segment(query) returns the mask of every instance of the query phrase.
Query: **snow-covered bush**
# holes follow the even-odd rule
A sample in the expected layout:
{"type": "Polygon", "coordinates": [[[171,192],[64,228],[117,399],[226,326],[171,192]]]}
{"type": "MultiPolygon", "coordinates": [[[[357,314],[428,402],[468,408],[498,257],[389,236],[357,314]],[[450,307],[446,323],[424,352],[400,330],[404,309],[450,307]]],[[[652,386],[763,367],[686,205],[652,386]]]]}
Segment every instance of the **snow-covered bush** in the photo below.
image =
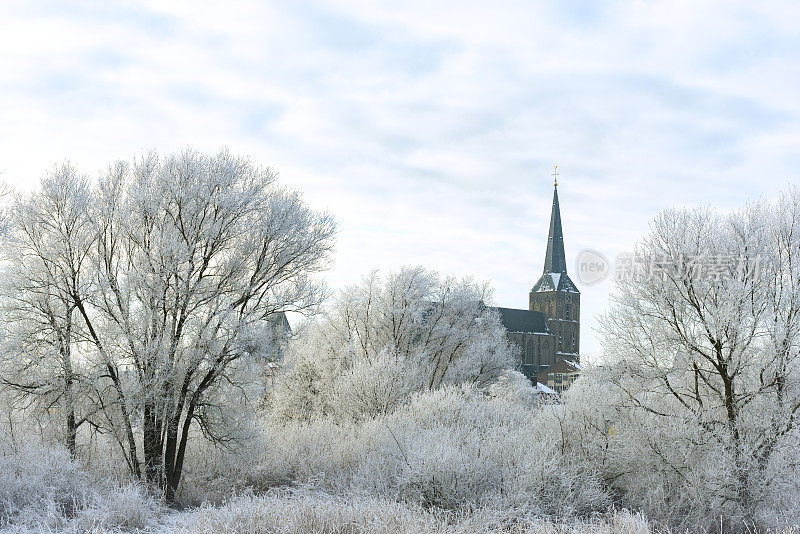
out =
{"type": "Polygon", "coordinates": [[[113,480],[100,480],[71,458],[67,449],[61,446],[47,447],[36,443],[13,448],[0,447],[0,529],[8,528],[40,530],[65,530],[77,532],[100,531],[123,529],[144,529],[157,523],[162,513],[162,505],[139,484],[119,484],[113,480]]]}
{"type": "Polygon", "coordinates": [[[581,521],[553,522],[528,512],[515,513],[504,510],[481,508],[473,510],[449,511],[371,497],[355,496],[344,498],[307,490],[289,491],[278,490],[262,495],[236,498],[220,507],[205,506],[175,517],[164,526],[165,531],[183,533],[291,532],[295,533],[318,532],[334,533],[417,534],[470,534],[479,532],[557,534],[649,534],[652,530],[647,520],[640,515],[623,510],[581,521]]]}
{"type": "MultiPolygon", "coordinates": [[[[414,393],[408,402],[397,407],[392,413],[359,420],[341,420],[330,417],[318,417],[308,421],[266,421],[262,443],[258,448],[261,459],[254,462],[252,455],[246,471],[264,476],[263,488],[278,480],[308,485],[330,492],[365,495],[449,509],[482,506],[534,510],[549,516],[570,517],[604,509],[610,502],[593,469],[561,453],[561,433],[542,427],[540,413],[530,402],[520,403],[498,394],[507,384],[494,389],[494,396],[472,384],[446,386],[434,391],[414,393]]],[[[518,382],[511,388],[516,396],[525,391],[518,382]]]]}
{"type": "Polygon", "coordinates": [[[36,444],[28,445],[22,444],[15,448],[3,447],[0,451],[0,526],[24,521],[31,516],[40,517],[57,516],[70,513],[84,500],[89,488],[89,480],[85,473],[81,471],[77,462],[71,459],[68,451],[63,446],[47,447],[36,444]]]}
{"type": "Polygon", "coordinates": [[[420,381],[419,371],[411,359],[395,352],[385,349],[375,354],[366,354],[361,358],[355,360],[350,367],[344,370],[332,381],[329,407],[334,414],[350,414],[364,418],[369,418],[390,413],[413,393],[419,387],[420,381]]]}
{"type": "MultiPolygon", "coordinates": [[[[614,506],[637,510],[652,520],[678,531],[717,532],[721,526],[726,532],[753,528],[753,522],[742,515],[739,507],[733,506],[730,497],[735,486],[731,473],[732,457],[730,445],[710,434],[702,423],[686,417],[666,417],[640,409],[635,401],[656,402],[644,395],[632,400],[625,391],[614,385],[614,375],[620,371],[611,365],[599,370],[590,368],[562,397],[562,404],[544,407],[539,418],[541,429],[561,436],[561,454],[597,473],[614,506]]],[[[771,465],[767,467],[754,508],[761,525],[781,528],[800,524],[800,509],[797,486],[800,475],[800,449],[797,434],[784,436],[779,443],[771,465]]],[[[681,413],[674,399],[660,398],[657,405],[662,413],[681,413]]]]}
{"type": "Polygon", "coordinates": [[[487,390],[487,394],[493,398],[506,400],[507,402],[523,406],[534,406],[541,401],[542,398],[539,391],[534,387],[530,379],[520,372],[515,370],[507,369],[500,374],[495,382],[490,385],[487,390]]]}
{"type": "Polygon", "coordinates": [[[83,507],[75,511],[74,517],[65,517],[62,529],[75,532],[91,532],[157,530],[161,520],[166,511],[162,502],[155,498],[141,483],[133,483],[120,486],[97,487],[83,507]]]}

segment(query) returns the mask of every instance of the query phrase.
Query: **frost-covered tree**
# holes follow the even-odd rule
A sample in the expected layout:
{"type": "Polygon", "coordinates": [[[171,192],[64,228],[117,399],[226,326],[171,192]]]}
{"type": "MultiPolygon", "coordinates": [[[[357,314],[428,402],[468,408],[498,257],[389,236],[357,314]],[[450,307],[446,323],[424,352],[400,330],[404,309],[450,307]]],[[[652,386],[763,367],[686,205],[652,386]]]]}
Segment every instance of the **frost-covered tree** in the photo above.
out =
{"type": "MultiPolygon", "coordinates": [[[[627,432],[637,433],[651,455],[681,477],[684,490],[733,521],[754,522],[769,485],[787,474],[773,463],[788,448],[796,448],[800,395],[798,367],[800,251],[800,196],[792,190],[775,205],[756,204],[726,216],[707,209],[665,211],[652,222],[650,234],[635,249],[641,271],[619,280],[613,308],[604,320],[605,349],[611,364],[608,375],[621,393],[619,408],[641,414],[628,419],[627,432]],[[666,450],[662,439],[671,441],[666,450]]],[[[795,480],[793,494],[797,494],[796,474],[787,475],[795,480]]]]}
{"type": "MultiPolygon", "coordinates": [[[[146,478],[163,486],[169,500],[178,486],[192,424],[196,424],[211,440],[224,441],[230,437],[224,424],[232,419],[220,416],[227,403],[226,390],[253,376],[241,370],[243,359],[253,351],[254,333],[283,311],[309,311],[320,304],[324,291],[309,275],[326,267],[336,226],[330,216],[309,209],[298,194],[277,186],[275,172],[224,152],[212,157],[188,151],[163,159],[151,154],[130,164],[119,163],[110,168],[99,184],[95,276],[99,291],[91,300],[75,302],[89,333],[114,380],[119,380],[142,416],[142,457],[146,478]]],[[[138,458],[135,450],[129,451],[130,458],[138,458]]]]}
{"type": "Polygon", "coordinates": [[[483,304],[489,297],[488,286],[439,276],[420,267],[403,269],[383,279],[374,272],[360,284],[346,288],[322,318],[294,343],[285,362],[285,372],[272,395],[275,408],[283,417],[304,417],[330,413],[348,416],[367,417],[390,412],[413,392],[435,390],[445,384],[468,382],[484,386],[496,378],[502,370],[516,366],[515,358],[497,314],[483,304]]]}
{"type": "Polygon", "coordinates": [[[36,192],[17,196],[10,207],[8,232],[3,243],[3,275],[0,279],[0,308],[2,312],[3,348],[0,358],[0,383],[16,393],[23,404],[34,403],[38,410],[27,410],[60,417],[64,425],[63,437],[68,450],[75,455],[77,429],[87,421],[94,409],[81,400],[91,388],[91,381],[76,354],[79,326],[73,294],[83,293],[89,277],[87,267],[94,239],[91,221],[92,195],[89,181],[66,163],[57,167],[45,176],[36,192]]]}
{"type": "Polygon", "coordinates": [[[331,216],[311,210],[298,194],[277,186],[275,172],[223,151],[214,157],[187,151],[163,159],[152,153],[135,161],[114,163],[94,187],[67,166],[43,182],[42,189],[23,201],[15,212],[14,238],[6,243],[5,252],[9,268],[4,295],[14,344],[6,356],[17,368],[5,382],[20,390],[53,401],[65,399],[69,438],[73,450],[76,426],[90,413],[93,425],[114,435],[134,474],[162,487],[170,501],[179,485],[191,429],[195,428],[219,444],[234,439],[239,420],[231,411],[249,384],[261,376],[254,366],[271,349],[264,347],[279,313],[314,311],[324,296],[323,286],[312,277],[327,266],[336,227],[331,216]],[[74,406],[77,383],[91,383],[81,417],[74,406]],[[82,380],[78,368],[94,369],[91,379],[82,380]]]}

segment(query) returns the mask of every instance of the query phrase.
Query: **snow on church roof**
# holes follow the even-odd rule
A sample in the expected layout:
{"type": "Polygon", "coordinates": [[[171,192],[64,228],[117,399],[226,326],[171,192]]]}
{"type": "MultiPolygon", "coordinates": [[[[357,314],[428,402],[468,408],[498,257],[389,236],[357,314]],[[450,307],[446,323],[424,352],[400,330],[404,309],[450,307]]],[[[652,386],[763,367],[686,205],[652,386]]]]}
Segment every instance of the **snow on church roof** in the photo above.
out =
{"type": "Polygon", "coordinates": [[[574,293],[579,293],[578,289],[566,273],[548,273],[543,274],[534,286],[532,290],[534,292],[557,291],[562,291],[574,293]]]}

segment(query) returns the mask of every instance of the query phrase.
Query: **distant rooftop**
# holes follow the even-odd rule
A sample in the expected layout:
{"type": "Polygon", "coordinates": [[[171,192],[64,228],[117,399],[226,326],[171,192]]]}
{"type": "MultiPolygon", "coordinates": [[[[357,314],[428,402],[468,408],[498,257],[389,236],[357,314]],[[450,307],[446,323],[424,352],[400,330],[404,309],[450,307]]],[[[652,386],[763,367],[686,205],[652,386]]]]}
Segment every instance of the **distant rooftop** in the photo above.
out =
{"type": "Polygon", "coordinates": [[[502,322],[506,329],[510,333],[523,333],[546,334],[550,333],[546,325],[545,319],[542,312],[517,309],[497,307],[496,309],[500,314],[502,322]]]}

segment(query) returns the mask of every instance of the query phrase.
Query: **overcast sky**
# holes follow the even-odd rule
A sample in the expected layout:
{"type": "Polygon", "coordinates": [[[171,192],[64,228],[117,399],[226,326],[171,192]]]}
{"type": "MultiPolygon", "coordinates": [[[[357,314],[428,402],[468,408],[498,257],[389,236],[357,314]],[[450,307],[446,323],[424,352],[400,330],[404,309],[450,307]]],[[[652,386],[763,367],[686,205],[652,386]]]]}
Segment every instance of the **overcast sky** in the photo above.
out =
{"type": "Polygon", "coordinates": [[[333,288],[356,281],[370,270],[421,264],[447,274],[470,275],[492,282],[497,305],[527,308],[527,293],[541,274],[552,195],[552,164],[559,164],[559,190],[569,267],[582,292],[582,351],[585,356],[601,352],[594,331],[596,315],[606,309],[611,282],[582,286],[573,272],[578,252],[591,247],[610,258],[631,248],[654,214],[665,207],[704,204],[729,209],[759,198],[770,199],[800,175],[800,8],[796,2],[629,1],[476,2],[418,1],[379,3],[341,0],[325,2],[169,1],[139,3],[15,1],[0,5],[0,178],[20,187],[32,187],[50,166],[67,158],[92,176],[116,158],[129,158],[153,147],[165,153],[189,146],[213,153],[223,146],[278,169],[284,183],[303,191],[310,205],[333,212],[340,224],[335,268],[327,276],[333,288]]]}

